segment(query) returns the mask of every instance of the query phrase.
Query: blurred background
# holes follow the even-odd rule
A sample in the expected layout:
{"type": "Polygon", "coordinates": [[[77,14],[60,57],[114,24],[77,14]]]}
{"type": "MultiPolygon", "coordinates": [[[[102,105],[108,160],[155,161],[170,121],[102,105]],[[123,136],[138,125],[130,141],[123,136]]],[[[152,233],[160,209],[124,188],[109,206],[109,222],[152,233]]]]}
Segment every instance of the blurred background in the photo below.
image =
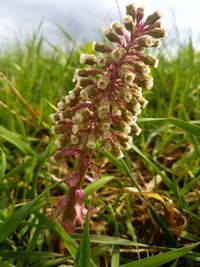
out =
{"type": "MultiPolygon", "coordinates": [[[[45,0],[0,0],[0,39],[1,49],[7,46],[8,42],[10,43],[17,38],[18,40],[22,41],[29,36],[31,37],[33,33],[37,29],[39,24],[42,22],[41,32],[43,32],[46,40],[52,43],[61,43],[65,41],[63,37],[58,29],[57,24],[63,27],[65,31],[71,35],[76,40],[80,43],[91,40],[96,40],[102,37],[100,34],[102,28],[114,20],[119,19],[120,15],[123,16],[126,4],[132,2],[128,0],[45,0]]],[[[199,15],[200,7],[200,1],[196,0],[185,1],[177,0],[135,0],[134,3],[138,6],[144,6],[147,14],[156,10],[160,10],[164,13],[163,23],[168,30],[169,40],[178,37],[176,30],[176,26],[179,31],[179,37],[183,39],[190,35],[192,35],[195,48],[200,48],[200,38],[199,29],[200,19],[199,15]]]]}

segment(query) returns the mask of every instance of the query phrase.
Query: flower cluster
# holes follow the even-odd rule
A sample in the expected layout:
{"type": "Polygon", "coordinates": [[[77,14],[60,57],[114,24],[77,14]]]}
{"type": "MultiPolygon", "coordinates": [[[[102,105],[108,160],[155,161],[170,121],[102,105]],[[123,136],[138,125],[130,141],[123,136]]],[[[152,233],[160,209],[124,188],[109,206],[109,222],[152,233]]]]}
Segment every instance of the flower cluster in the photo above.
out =
{"type": "Polygon", "coordinates": [[[150,67],[157,67],[158,63],[158,59],[145,53],[145,48],[159,47],[160,43],[159,39],[165,35],[165,31],[160,24],[161,13],[157,11],[145,18],[144,17],[144,8],[136,8],[132,3],[126,7],[126,15],[123,19],[123,26],[118,22],[113,22],[112,25],[104,30],[104,36],[113,44],[101,43],[95,42],[93,46],[97,54],[82,54],[80,58],[80,62],[84,67],[76,70],[74,77],[75,89],[71,90],[64,100],[58,103],[58,111],[51,115],[54,125],[52,128],[53,133],[58,134],[57,145],[61,147],[65,146],[70,147],[82,148],[84,143],[88,150],[94,150],[96,146],[98,140],[103,150],[111,150],[118,159],[123,157],[122,148],[129,149],[132,144],[132,139],[134,135],[139,135],[141,131],[136,122],[137,116],[148,103],[146,99],[142,96],[142,88],[151,89],[153,85],[153,81],[150,72],[150,67]]]}
{"type": "Polygon", "coordinates": [[[142,88],[151,89],[153,85],[153,81],[150,72],[150,67],[157,67],[158,63],[157,58],[147,54],[145,48],[159,47],[160,43],[159,39],[165,35],[165,31],[161,26],[160,22],[161,14],[157,11],[144,19],[144,8],[136,8],[132,3],[126,7],[126,15],[123,19],[123,26],[118,22],[113,22],[112,25],[104,30],[104,36],[111,42],[103,43],[94,43],[94,48],[95,54],[82,54],[80,58],[80,62],[84,67],[76,70],[74,77],[75,86],[64,99],[57,104],[58,111],[50,116],[54,123],[52,129],[53,133],[58,134],[56,143],[59,148],[53,156],[54,161],[63,157],[72,156],[77,157],[76,169],[65,178],[69,189],[67,195],[62,198],[57,207],[57,213],[63,211],[62,224],[68,232],[73,232],[76,223],[82,223],[87,210],[84,204],[84,194],[82,190],[83,183],[86,178],[88,170],[92,168],[92,154],[96,147],[97,141],[102,150],[111,151],[118,160],[123,157],[123,149],[129,149],[132,144],[132,139],[134,135],[139,135],[141,131],[136,122],[138,115],[147,104],[147,100],[142,96],[142,88]]]}

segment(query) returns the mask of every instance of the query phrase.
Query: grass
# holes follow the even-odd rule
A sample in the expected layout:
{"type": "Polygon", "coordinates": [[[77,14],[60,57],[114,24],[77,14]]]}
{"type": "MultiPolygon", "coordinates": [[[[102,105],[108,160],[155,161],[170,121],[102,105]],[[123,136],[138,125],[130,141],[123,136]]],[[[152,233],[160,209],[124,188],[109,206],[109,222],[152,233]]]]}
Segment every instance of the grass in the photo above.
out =
{"type": "Polygon", "coordinates": [[[50,163],[50,157],[55,149],[55,137],[50,133],[51,122],[49,116],[53,111],[58,100],[73,88],[72,78],[74,71],[79,65],[79,56],[81,52],[91,52],[91,42],[80,48],[73,39],[63,31],[69,48],[64,51],[59,47],[51,46],[49,50],[44,50],[44,38],[37,33],[23,45],[18,43],[0,54],[0,91],[0,250],[0,265],[5,267],[46,266],[110,266],[114,267],[161,266],[199,266],[200,254],[197,247],[200,241],[199,229],[200,221],[199,199],[200,181],[200,147],[199,143],[200,131],[200,78],[199,74],[200,64],[200,55],[193,47],[191,39],[184,43],[180,43],[176,53],[171,55],[170,45],[164,44],[158,56],[160,60],[159,68],[153,73],[155,84],[153,90],[144,92],[150,103],[140,116],[139,124],[143,129],[142,135],[135,139],[131,151],[127,153],[125,159],[118,161],[111,154],[98,151],[96,163],[102,166],[99,179],[84,188],[88,207],[92,202],[97,211],[88,215],[83,229],[78,228],[76,234],[68,235],[52,214],[53,207],[58,199],[68,190],[64,183],[55,181],[54,177],[63,178],[66,171],[73,167],[73,162],[54,164],[50,163]]]}

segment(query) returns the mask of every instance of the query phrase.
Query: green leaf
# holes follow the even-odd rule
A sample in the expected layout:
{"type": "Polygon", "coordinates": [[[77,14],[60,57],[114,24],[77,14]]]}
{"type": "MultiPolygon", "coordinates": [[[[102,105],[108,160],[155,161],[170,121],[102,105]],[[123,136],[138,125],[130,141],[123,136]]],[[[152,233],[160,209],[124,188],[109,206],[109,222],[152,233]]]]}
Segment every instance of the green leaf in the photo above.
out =
{"type": "Polygon", "coordinates": [[[126,264],[120,265],[120,267],[157,267],[176,259],[186,254],[200,244],[198,243],[193,245],[192,245],[181,248],[175,249],[172,251],[164,253],[154,256],[143,259],[136,261],[131,262],[126,264]]]}
{"type": "Polygon", "coordinates": [[[19,135],[8,130],[2,126],[0,126],[0,137],[12,144],[22,151],[24,154],[28,154],[35,155],[35,153],[30,146],[23,141],[19,135]]]}

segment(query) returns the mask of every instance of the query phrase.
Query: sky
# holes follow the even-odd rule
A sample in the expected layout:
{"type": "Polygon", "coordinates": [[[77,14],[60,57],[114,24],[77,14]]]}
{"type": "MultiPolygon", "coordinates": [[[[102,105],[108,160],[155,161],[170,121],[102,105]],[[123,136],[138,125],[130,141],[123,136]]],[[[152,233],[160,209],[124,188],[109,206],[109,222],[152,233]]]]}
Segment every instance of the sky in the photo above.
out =
{"type": "MultiPolygon", "coordinates": [[[[21,41],[28,36],[31,37],[34,30],[36,30],[40,22],[43,21],[42,27],[45,37],[45,39],[53,43],[62,43],[64,39],[56,24],[58,24],[64,28],[71,36],[80,42],[88,40],[99,40],[101,29],[108,25],[115,20],[119,20],[119,11],[116,3],[117,1],[120,8],[120,12],[123,17],[126,4],[131,2],[131,0],[0,0],[0,46],[3,47],[17,38],[21,41]]],[[[169,39],[174,37],[175,29],[174,31],[175,20],[181,36],[183,38],[191,33],[197,47],[200,48],[200,0],[187,0],[183,1],[179,0],[135,0],[134,2],[136,6],[144,6],[146,15],[155,11],[156,10],[161,10],[163,14],[163,25],[167,28],[169,39]]]]}

